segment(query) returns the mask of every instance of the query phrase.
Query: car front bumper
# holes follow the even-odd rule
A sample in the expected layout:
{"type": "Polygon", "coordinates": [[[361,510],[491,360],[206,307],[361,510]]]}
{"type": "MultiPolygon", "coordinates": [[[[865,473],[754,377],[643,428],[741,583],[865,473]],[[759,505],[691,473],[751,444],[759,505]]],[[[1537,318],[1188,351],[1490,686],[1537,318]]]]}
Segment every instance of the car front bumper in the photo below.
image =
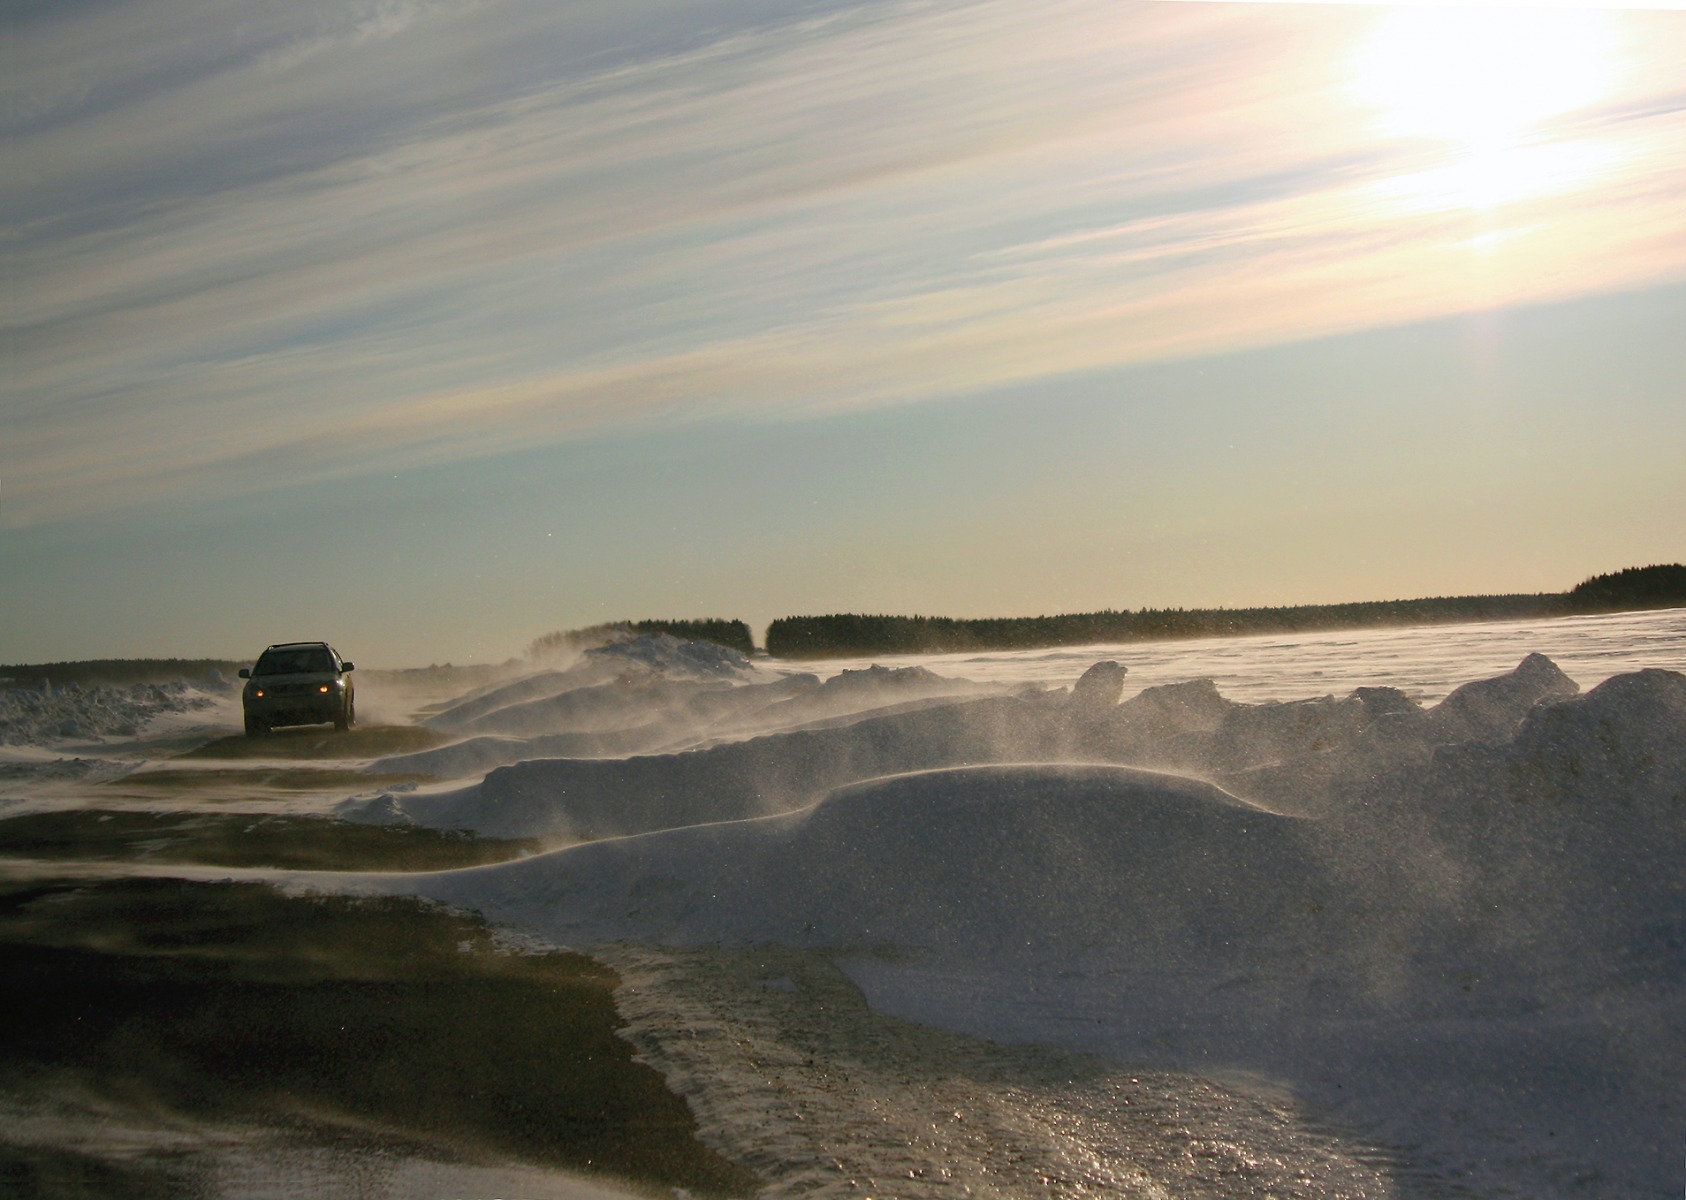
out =
{"type": "Polygon", "coordinates": [[[250,721],[259,721],[268,725],[323,723],[337,720],[345,710],[346,687],[334,684],[283,684],[268,684],[260,688],[247,688],[242,697],[244,715],[250,721]]]}

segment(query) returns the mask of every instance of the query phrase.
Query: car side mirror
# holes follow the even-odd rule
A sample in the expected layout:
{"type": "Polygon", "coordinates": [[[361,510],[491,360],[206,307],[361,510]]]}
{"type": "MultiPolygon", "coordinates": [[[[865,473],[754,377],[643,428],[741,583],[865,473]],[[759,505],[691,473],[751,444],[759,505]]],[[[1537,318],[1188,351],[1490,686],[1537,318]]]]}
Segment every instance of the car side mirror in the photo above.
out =
{"type": "Polygon", "coordinates": [[[356,669],[353,662],[342,662],[341,669],[342,673],[348,673],[356,669]]]}
{"type": "Polygon", "coordinates": [[[251,671],[247,668],[242,668],[238,670],[238,677],[242,679],[249,679],[251,676],[251,671]]]}

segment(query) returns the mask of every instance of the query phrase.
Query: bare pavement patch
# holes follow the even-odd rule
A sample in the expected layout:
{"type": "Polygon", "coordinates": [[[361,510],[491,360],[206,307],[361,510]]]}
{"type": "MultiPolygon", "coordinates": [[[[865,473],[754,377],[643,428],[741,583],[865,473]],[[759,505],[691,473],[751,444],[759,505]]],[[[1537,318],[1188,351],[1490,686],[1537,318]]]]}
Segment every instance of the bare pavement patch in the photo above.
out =
{"type": "Polygon", "coordinates": [[[372,759],[433,748],[448,739],[416,726],[384,725],[338,733],[314,726],[282,730],[257,738],[234,734],[194,745],[180,753],[103,782],[100,795],[157,806],[174,804],[233,803],[309,793],[324,793],[339,796],[362,789],[413,785],[429,777],[409,772],[370,773],[365,767],[372,759]]]}
{"type": "Polygon", "coordinates": [[[479,921],[406,900],[297,899],[258,884],[150,879],[84,880],[0,884],[0,939],[9,969],[0,974],[0,1003],[10,1015],[0,1050],[0,1088],[8,1120],[0,1145],[0,1192],[44,1196],[215,1196],[228,1172],[230,1142],[323,1163],[354,1143],[360,1150],[358,1194],[384,1195],[379,1179],[410,1161],[561,1168],[706,1196],[743,1194],[753,1177],[698,1144],[689,1110],[617,1035],[613,972],[575,954],[510,952],[479,921]],[[89,1128],[130,1130],[123,1147],[86,1145],[89,1128]]]}
{"type": "Polygon", "coordinates": [[[448,741],[445,736],[423,727],[408,725],[357,726],[344,732],[330,731],[320,725],[278,729],[260,737],[233,735],[216,738],[192,749],[180,756],[185,761],[214,760],[218,761],[283,760],[294,762],[318,762],[324,760],[370,759],[431,749],[448,741]]]}
{"type": "Polygon", "coordinates": [[[0,1064],[0,1194],[45,1197],[284,1195],[537,1194],[589,1198],[635,1195],[745,1196],[756,1179],[699,1142],[689,1109],[619,1035],[614,972],[574,953],[511,951],[479,919],[416,901],[291,897],[259,882],[168,877],[214,869],[429,871],[504,861],[542,848],[539,839],[488,839],[457,831],[350,824],[316,812],[230,811],[309,793],[392,783],[359,770],[360,761],[429,748],[446,739],[420,727],[387,725],[334,733],[318,728],[215,738],[115,779],[91,778],[55,807],[0,819],[0,1005],[9,1015],[0,1064]]]}
{"type": "Polygon", "coordinates": [[[35,812],[0,821],[0,857],[65,862],[122,862],[281,869],[429,871],[498,862],[538,851],[545,844],[537,839],[481,839],[462,832],[399,826],[354,825],[320,816],[94,809],[35,812]]]}

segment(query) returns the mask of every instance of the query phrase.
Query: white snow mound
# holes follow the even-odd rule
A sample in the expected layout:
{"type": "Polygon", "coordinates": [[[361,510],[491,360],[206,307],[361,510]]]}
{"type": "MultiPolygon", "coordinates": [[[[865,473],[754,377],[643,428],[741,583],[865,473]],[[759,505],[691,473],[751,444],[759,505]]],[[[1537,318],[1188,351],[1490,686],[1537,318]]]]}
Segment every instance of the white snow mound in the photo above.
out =
{"type": "Polygon", "coordinates": [[[839,960],[878,1010],[963,1032],[1067,1045],[1157,1067],[1250,1073],[1273,1081],[1388,1144],[1414,1146],[1473,1191],[1554,1196],[1655,1194],[1678,1168],[1678,1132],[1686,1123],[1677,1065],[1686,1060],[1686,870],[1686,675],[1657,669],[1616,676],[1582,696],[1544,659],[1526,659],[1516,672],[1457,691],[1428,711],[1390,688],[1288,704],[1233,705],[1206,683],[1151,689],[1119,705],[1047,694],[959,700],[677,755],[520,763],[451,793],[384,798],[369,819],[464,822],[483,831],[563,830],[601,839],[513,863],[428,876],[364,877],[354,886],[433,897],[560,944],[778,944],[821,951],[839,960]],[[1078,755],[1174,764],[1226,785],[1119,764],[1062,762],[1078,755]]]}

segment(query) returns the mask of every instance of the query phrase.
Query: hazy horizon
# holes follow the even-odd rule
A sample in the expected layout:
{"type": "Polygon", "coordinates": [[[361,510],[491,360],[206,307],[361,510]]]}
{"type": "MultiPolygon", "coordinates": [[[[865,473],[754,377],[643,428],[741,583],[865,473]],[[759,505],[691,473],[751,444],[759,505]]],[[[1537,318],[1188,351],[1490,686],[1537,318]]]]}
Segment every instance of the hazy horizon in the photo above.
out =
{"type": "Polygon", "coordinates": [[[762,632],[776,616],[845,611],[1001,617],[1151,607],[1241,607],[1564,590],[1592,574],[1686,558],[1686,349],[1685,12],[1632,9],[1399,10],[1360,5],[1065,2],[1030,14],[1000,0],[551,6],[522,0],[306,3],[235,16],[223,0],[123,0],[105,5],[22,5],[7,15],[7,367],[0,418],[0,661],[249,655],[271,641],[324,637],[367,666],[503,661],[546,632],[619,619],[729,617],[762,632]]]}

